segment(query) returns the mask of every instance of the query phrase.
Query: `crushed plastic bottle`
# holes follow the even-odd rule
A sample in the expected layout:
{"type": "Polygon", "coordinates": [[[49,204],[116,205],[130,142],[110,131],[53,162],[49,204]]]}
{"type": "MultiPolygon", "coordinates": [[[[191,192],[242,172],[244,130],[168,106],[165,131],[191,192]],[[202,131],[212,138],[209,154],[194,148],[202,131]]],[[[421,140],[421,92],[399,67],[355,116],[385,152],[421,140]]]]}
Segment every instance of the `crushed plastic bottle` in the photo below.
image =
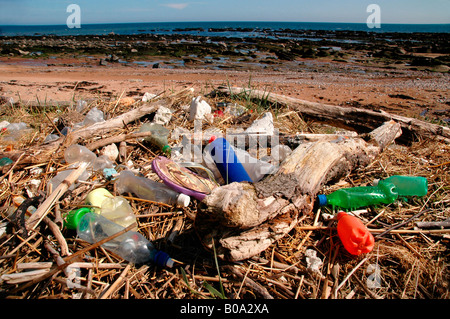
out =
{"type": "Polygon", "coordinates": [[[250,178],[253,183],[255,183],[259,181],[268,174],[272,173],[276,170],[276,166],[275,166],[268,162],[263,161],[251,156],[248,152],[242,149],[238,148],[233,148],[239,161],[241,162],[243,166],[250,178]]]}
{"type": "Polygon", "coordinates": [[[68,146],[64,153],[64,156],[65,160],[68,164],[72,164],[78,162],[85,162],[92,163],[97,159],[97,155],[84,146],[76,144],[75,144],[68,146]]]}
{"type": "Polygon", "coordinates": [[[348,214],[344,212],[339,212],[337,216],[338,223],[337,228],[338,235],[344,247],[350,254],[355,255],[359,255],[364,253],[368,253],[373,250],[374,244],[374,238],[372,234],[368,231],[367,227],[363,224],[361,220],[354,216],[348,214]]]}
{"type": "Polygon", "coordinates": [[[362,207],[380,204],[389,204],[394,202],[398,198],[398,194],[395,185],[391,183],[383,181],[380,181],[377,186],[364,186],[340,189],[328,195],[323,195],[325,194],[318,195],[319,206],[331,205],[334,207],[338,207],[344,209],[356,209],[362,207]]]}
{"type": "Polygon", "coordinates": [[[116,173],[113,162],[109,158],[107,155],[102,155],[97,158],[97,155],[84,146],[76,144],[71,145],[65,150],[64,155],[65,161],[69,164],[74,164],[78,162],[85,162],[89,163],[89,167],[94,171],[99,172],[103,172],[103,175],[108,179],[112,178],[116,173]]]}
{"type": "Polygon", "coordinates": [[[2,138],[6,141],[15,141],[21,138],[23,134],[25,134],[31,130],[31,129],[27,124],[23,122],[18,122],[20,123],[12,123],[7,126],[6,127],[6,131],[7,135],[2,138]]]}
{"type": "Polygon", "coordinates": [[[113,196],[109,191],[104,188],[97,188],[89,193],[86,197],[85,201],[86,205],[92,206],[92,211],[103,216],[112,221],[124,227],[127,227],[136,222],[136,217],[134,213],[132,208],[126,199],[120,196],[113,196]]]}
{"type": "MultiPolygon", "coordinates": [[[[60,172],[49,180],[48,184],[47,182],[47,187],[52,187],[52,191],[53,191],[76,169],[69,169],[60,172]]],[[[80,181],[86,181],[90,176],[90,174],[86,171],[84,171],[77,180],[80,181]]],[[[69,188],[69,190],[74,190],[78,185],[78,183],[73,183],[69,188]]]]}
{"type": "MultiPolygon", "coordinates": [[[[101,245],[104,248],[118,255],[122,258],[130,262],[137,264],[143,264],[152,262],[160,266],[172,268],[174,263],[167,253],[156,249],[152,243],[141,234],[135,231],[129,231],[101,245]]],[[[65,227],[69,229],[76,229],[79,238],[93,244],[111,236],[126,228],[113,222],[101,215],[92,212],[87,208],[82,208],[69,212],[65,218],[65,227]]]]}
{"type": "Polygon", "coordinates": [[[155,123],[145,123],[140,127],[139,132],[152,132],[151,136],[144,138],[145,141],[148,141],[161,150],[164,154],[170,154],[171,149],[168,143],[168,138],[170,131],[162,125],[155,123]]]}
{"type": "Polygon", "coordinates": [[[117,191],[121,194],[127,192],[133,193],[140,198],[153,201],[164,203],[171,205],[178,205],[186,208],[190,202],[190,197],[184,194],[178,193],[162,183],[157,182],[147,178],[134,175],[131,171],[126,170],[121,172],[120,173],[116,181],[117,191]]]}
{"type": "Polygon", "coordinates": [[[94,107],[86,114],[85,118],[82,123],[83,126],[89,126],[99,122],[103,122],[105,121],[103,112],[96,107],[94,107]]]}
{"type": "MultiPolygon", "coordinates": [[[[393,175],[383,180],[385,182],[391,183],[396,186],[396,190],[399,196],[417,196],[421,197],[426,195],[428,191],[428,183],[426,177],[412,176],[393,175]]],[[[379,182],[377,179],[374,183],[375,187],[379,182]]]]}

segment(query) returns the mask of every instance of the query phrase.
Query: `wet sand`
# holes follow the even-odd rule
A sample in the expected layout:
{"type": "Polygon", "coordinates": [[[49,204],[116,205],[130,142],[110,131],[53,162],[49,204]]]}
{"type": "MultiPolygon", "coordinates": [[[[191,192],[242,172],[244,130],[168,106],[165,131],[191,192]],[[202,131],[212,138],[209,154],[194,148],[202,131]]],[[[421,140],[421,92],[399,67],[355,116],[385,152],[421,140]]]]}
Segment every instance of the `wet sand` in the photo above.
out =
{"type": "MultiPolygon", "coordinates": [[[[426,116],[430,120],[447,121],[450,117],[449,75],[446,65],[412,67],[402,59],[378,60],[355,48],[345,48],[345,55],[333,50],[332,54],[308,58],[298,54],[280,58],[281,54],[271,49],[265,52],[260,49],[248,55],[233,56],[230,52],[231,43],[226,43],[227,49],[210,54],[212,49],[200,56],[185,52],[183,56],[168,55],[160,56],[142,54],[131,58],[123,53],[123,49],[105,54],[98,49],[88,55],[77,48],[72,52],[45,52],[39,55],[27,54],[1,54],[0,59],[0,96],[23,102],[34,101],[66,101],[99,97],[114,98],[129,96],[139,98],[146,92],[157,94],[164,91],[192,87],[200,94],[206,94],[219,85],[246,86],[250,85],[254,88],[307,100],[335,105],[364,107],[418,118],[426,116]]],[[[443,54],[414,52],[413,56],[427,59],[441,58],[443,54]]]]}

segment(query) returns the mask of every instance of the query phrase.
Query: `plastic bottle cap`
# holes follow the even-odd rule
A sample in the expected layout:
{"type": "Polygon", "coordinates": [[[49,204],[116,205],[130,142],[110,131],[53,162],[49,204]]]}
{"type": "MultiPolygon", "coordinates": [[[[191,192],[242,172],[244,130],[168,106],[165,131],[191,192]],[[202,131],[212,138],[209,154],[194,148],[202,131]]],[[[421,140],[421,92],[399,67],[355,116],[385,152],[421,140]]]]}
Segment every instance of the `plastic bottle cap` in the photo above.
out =
{"type": "Polygon", "coordinates": [[[211,136],[211,137],[208,143],[212,143],[216,138],[216,136],[215,135],[211,136]]]}
{"type": "Polygon", "coordinates": [[[380,180],[381,179],[374,179],[372,184],[374,185],[372,186],[377,186],[380,180]]]}
{"type": "Polygon", "coordinates": [[[319,206],[323,206],[327,205],[327,199],[326,195],[322,194],[321,194],[317,196],[319,202],[319,206]]]}
{"type": "Polygon", "coordinates": [[[177,203],[179,206],[186,207],[189,205],[190,201],[190,196],[184,194],[180,194],[177,199],[177,203]]]}
{"type": "Polygon", "coordinates": [[[86,214],[91,212],[91,209],[87,207],[83,207],[76,210],[70,211],[65,217],[64,226],[68,229],[77,229],[78,226],[82,217],[86,214]]]}
{"type": "Polygon", "coordinates": [[[157,251],[154,257],[154,263],[160,266],[165,266],[171,268],[172,268],[174,263],[172,259],[170,258],[168,254],[162,251],[157,251]]]}
{"type": "Polygon", "coordinates": [[[169,145],[165,145],[162,149],[163,153],[170,153],[171,151],[171,149],[169,145]]]}

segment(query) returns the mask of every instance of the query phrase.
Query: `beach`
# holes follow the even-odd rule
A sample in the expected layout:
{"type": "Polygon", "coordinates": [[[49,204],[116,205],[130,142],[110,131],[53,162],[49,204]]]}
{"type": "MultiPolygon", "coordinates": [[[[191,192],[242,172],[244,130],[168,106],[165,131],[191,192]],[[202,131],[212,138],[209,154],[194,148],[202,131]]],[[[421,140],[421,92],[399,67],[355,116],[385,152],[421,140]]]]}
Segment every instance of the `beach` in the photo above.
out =
{"type": "MultiPolygon", "coordinates": [[[[298,307],[298,299],[448,299],[449,168],[450,72],[450,33],[402,33],[325,30],[259,30],[256,37],[251,29],[206,30],[188,29],[165,34],[121,34],[0,36],[0,121],[12,123],[1,131],[2,174],[0,196],[3,230],[1,248],[0,299],[153,299],[157,308],[167,299],[179,300],[182,307],[167,306],[166,313],[199,313],[192,299],[239,299],[251,301],[269,299],[292,300],[292,307],[298,307]],[[95,204],[88,199],[93,189],[102,189],[129,202],[134,229],[152,244],[135,242],[135,233],[122,242],[118,237],[124,230],[109,234],[109,226],[88,223],[103,237],[90,241],[79,235],[88,227],[68,228],[68,212],[84,213],[95,204]],[[367,193],[377,201],[348,209],[362,222],[352,230],[366,228],[360,252],[350,252],[341,237],[337,212],[345,208],[322,200],[336,190],[376,185],[367,193]],[[222,162],[212,157],[222,131],[232,144],[244,136],[243,151],[260,160],[249,169],[271,166],[276,169],[254,181],[224,182],[232,174],[216,172],[222,162]],[[395,185],[380,181],[398,175],[426,178],[427,192],[402,196],[395,185]],[[171,187],[178,204],[181,188],[191,199],[179,206],[156,197],[140,197],[154,192],[142,183],[151,181],[171,187]],[[142,179],[131,190],[119,188],[125,171],[142,179]],[[188,150],[203,156],[192,160],[180,156],[188,150]],[[128,257],[133,255],[150,257],[141,264],[128,257]],[[167,253],[173,261],[166,260],[152,248],[167,253]],[[83,152],[81,165],[71,161],[83,152]],[[200,171],[207,166],[217,174],[200,171]],[[198,175],[187,169],[200,168],[198,175]],[[147,132],[148,124],[158,131],[147,132]]],[[[271,313],[280,313],[274,303],[267,303],[271,313]]]]}
{"type": "Polygon", "coordinates": [[[158,94],[164,91],[192,87],[198,92],[205,94],[219,86],[240,86],[253,88],[306,100],[334,105],[361,107],[418,118],[422,117],[438,121],[448,121],[450,100],[448,93],[449,74],[448,55],[444,54],[446,33],[433,38],[435,46],[427,50],[430,39],[425,37],[420,44],[420,35],[398,35],[398,41],[392,41],[392,36],[367,37],[367,33],[345,33],[335,33],[334,38],[320,41],[264,38],[250,39],[210,38],[178,35],[100,36],[60,37],[56,36],[24,37],[3,37],[0,61],[0,96],[22,102],[37,101],[70,101],[82,99],[132,97],[139,100],[146,92],[158,94]],[[415,43],[414,47],[408,46],[407,40],[415,43]]]}

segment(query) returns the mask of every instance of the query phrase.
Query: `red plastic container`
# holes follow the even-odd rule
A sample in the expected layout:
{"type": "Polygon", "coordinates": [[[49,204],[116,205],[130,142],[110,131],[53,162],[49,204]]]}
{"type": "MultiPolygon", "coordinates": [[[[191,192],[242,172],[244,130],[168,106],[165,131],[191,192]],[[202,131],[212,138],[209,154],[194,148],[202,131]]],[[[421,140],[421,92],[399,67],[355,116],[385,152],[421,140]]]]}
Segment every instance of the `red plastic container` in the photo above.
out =
{"type": "Polygon", "coordinates": [[[374,244],[374,239],[373,235],[369,232],[365,225],[357,217],[349,215],[344,212],[339,212],[337,216],[338,223],[337,227],[338,235],[344,247],[350,254],[355,255],[359,255],[363,253],[368,253],[373,250],[374,244]]]}

